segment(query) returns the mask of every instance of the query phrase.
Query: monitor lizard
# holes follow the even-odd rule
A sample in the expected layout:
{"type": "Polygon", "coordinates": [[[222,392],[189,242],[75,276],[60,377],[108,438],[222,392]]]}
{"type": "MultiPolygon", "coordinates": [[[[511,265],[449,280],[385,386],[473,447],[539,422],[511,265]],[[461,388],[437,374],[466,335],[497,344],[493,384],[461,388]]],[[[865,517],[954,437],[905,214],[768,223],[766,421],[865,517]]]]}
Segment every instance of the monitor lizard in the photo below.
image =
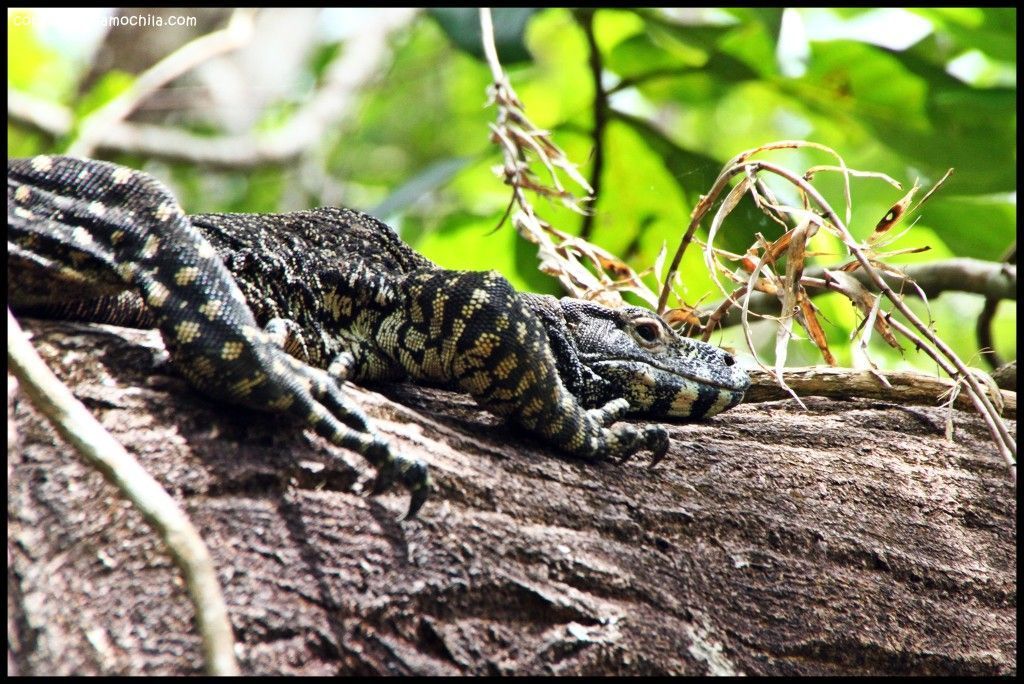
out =
{"type": "Polygon", "coordinates": [[[668,449],[668,434],[662,426],[616,422],[628,413],[654,418],[701,419],[739,404],[750,380],[727,351],[678,335],[660,317],[641,307],[608,308],[588,301],[517,292],[500,273],[446,270],[414,251],[390,227],[365,213],[330,207],[280,214],[185,214],[168,188],[146,173],[103,161],[46,155],[8,161],[8,299],[16,313],[159,329],[178,371],[197,389],[214,398],[262,410],[289,413],[329,441],[358,452],[376,468],[375,494],[399,481],[411,494],[407,517],[415,516],[432,489],[425,463],[396,453],[344,391],[342,381],[408,380],[445,384],[471,394],[480,405],[569,454],[589,460],[623,459],[646,449],[658,460],[668,449]]]}

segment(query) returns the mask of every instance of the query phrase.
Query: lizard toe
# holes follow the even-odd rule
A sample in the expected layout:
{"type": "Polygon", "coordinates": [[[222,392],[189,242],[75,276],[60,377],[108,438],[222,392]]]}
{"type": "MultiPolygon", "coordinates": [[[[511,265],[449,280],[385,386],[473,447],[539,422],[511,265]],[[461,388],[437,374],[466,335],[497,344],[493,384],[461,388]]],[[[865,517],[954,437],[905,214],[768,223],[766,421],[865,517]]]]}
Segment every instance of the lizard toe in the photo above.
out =
{"type": "Polygon", "coordinates": [[[620,397],[610,401],[605,404],[600,408],[588,410],[588,414],[595,418],[601,425],[609,425],[621,419],[626,414],[630,407],[628,400],[620,397]]]}

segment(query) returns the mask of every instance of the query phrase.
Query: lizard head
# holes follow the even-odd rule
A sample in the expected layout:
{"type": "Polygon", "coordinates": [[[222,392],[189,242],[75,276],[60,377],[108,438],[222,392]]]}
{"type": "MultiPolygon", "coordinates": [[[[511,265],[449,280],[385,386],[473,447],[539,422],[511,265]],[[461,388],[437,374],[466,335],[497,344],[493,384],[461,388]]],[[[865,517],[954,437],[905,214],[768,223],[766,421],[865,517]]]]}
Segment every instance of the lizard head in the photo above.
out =
{"type": "Polygon", "coordinates": [[[739,403],[750,384],[749,377],[730,353],[712,345],[680,336],[652,311],[634,306],[613,309],[576,299],[564,298],[559,301],[564,318],[565,334],[581,367],[579,380],[587,393],[594,395],[598,402],[624,396],[629,401],[632,413],[655,417],[698,419],[714,415],[739,403]]]}

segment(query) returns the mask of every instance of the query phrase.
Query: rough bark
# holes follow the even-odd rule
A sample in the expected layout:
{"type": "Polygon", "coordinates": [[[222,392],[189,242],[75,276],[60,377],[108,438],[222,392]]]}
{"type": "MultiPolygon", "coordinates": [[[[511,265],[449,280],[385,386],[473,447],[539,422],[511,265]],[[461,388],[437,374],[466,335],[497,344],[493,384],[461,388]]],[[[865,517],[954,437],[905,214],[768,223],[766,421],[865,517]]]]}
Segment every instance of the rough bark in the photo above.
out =
{"type": "MultiPolygon", "coordinates": [[[[977,417],[955,411],[956,441],[944,441],[945,411],[868,401],[809,400],[806,413],[785,402],[741,406],[705,423],[670,426],[673,450],[652,470],[641,457],[621,465],[581,463],[555,453],[483,412],[466,396],[408,385],[348,389],[402,451],[428,459],[439,490],[416,522],[395,522],[407,502],[400,492],[367,497],[372,472],[359,457],[327,444],[284,418],[225,407],[195,393],[175,375],[156,333],[105,327],[28,321],[37,350],[105,425],[186,508],[212,548],[229,606],[243,672],[268,673],[995,674],[1016,673],[1016,492],[977,417]]],[[[8,669],[23,674],[198,673],[203,669],[192,613],[178,572],[140,516],[96,472],[88,471],[9,381],[8,669]]]]}

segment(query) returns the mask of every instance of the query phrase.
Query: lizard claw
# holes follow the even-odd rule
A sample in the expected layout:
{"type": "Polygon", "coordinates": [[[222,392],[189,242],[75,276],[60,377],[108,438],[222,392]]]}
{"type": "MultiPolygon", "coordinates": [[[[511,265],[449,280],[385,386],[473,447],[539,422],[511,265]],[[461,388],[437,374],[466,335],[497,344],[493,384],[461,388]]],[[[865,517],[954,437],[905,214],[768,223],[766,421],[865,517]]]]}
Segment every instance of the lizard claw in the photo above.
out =
{"type": "Polygon", "coordinates": [[[403,484],[410,490],[410,502],[408,510],[401,520],[407,520],[415,517],[420,509],[429,497],[433,489],[432,482],[426,464],[418,458],[407,462],[408,466],[402,471],[403,484]]]}
{"type": "Polygon", "coordinates": [[[409,520],[415,518],[418,512],[429,497],[432,490],[432,486],[428,478],[420,487],[416,488],[411,491],[409,507],[406,513],[397,520],[409,520]]]}
{"type": "Polygon", "coordinates": [[[622,464],[640,451],[648,450],[652,452],[652,460],[648,467],[652,467],[658,464],[668,452],[669,444],[668,434],[663,427],[651,425],[639,430],[632,426],[628,426],[628,433],[632,439],[631,446],[625,448],[617,462],[622,464]]]}
{"type": "Polygon", "coordinates": [[[410,493],[410,502],[408,510],[399,520],[407,520],[415,517],[418,512],[429,497],[433,488],[426,464],[418,459],[410,459],[400,456],[396,456],[382,464],[379,468],[371,490],[371,495],[378,495],[384,493],[398,478],[410,493]]]}
{"type": "Polygon", "coordinates": [[[668,452],[670,441],[666,430],[658,426],[648,426],[646,430],[647,443],[647,447],[652,453],[651,463],[647,464],[649,469],[654,467],[664,459],[668,452]]]}

